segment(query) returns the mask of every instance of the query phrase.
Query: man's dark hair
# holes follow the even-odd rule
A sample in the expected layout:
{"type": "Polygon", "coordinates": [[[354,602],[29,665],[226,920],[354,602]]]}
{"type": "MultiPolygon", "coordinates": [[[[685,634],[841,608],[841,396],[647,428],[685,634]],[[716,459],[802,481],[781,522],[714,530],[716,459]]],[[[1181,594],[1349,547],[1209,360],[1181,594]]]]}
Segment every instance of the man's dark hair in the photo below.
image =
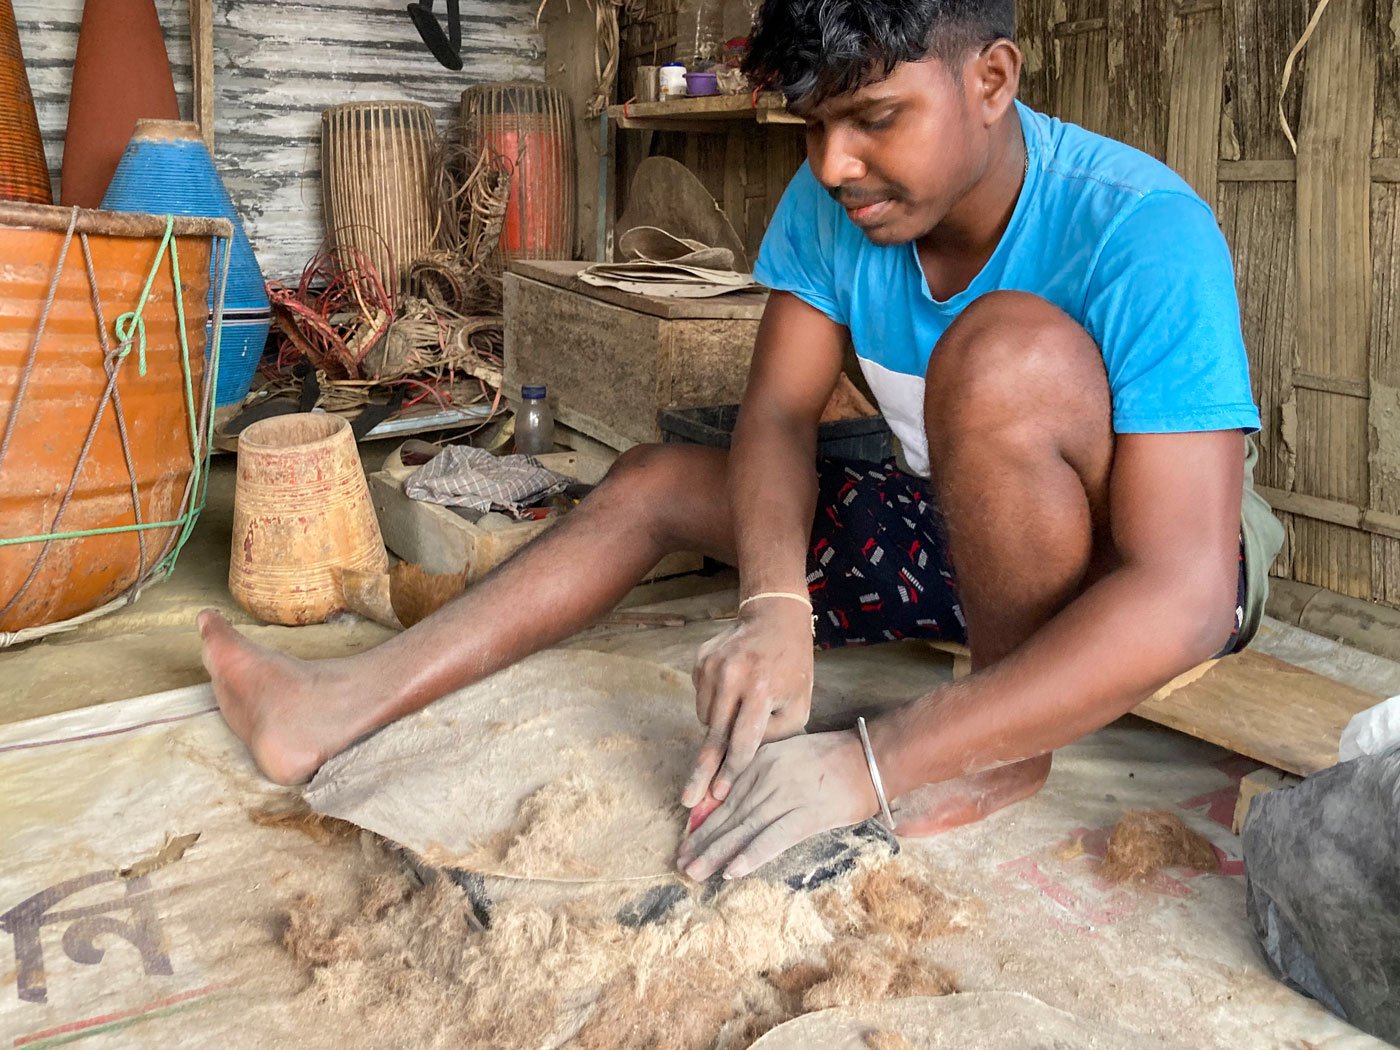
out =
{"type": "Polygon", "coordinates": [[[936,57],[956,69],[968,52],[1003,38],[1015,37],[1015,0],[764,0],[756,18],[743,68],[755,85],[783,92],[789,101],[812,105],[890,76],[897,64],[936,57]]]}

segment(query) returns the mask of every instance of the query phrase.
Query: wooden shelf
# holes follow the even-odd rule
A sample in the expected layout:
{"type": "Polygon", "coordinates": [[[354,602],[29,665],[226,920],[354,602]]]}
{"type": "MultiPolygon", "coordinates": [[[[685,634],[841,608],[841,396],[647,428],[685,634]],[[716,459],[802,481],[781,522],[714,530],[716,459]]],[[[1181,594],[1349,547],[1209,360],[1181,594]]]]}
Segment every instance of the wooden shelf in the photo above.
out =
{"type": "Polygon", "coordinates": [[[608,107],[608,117],[623,129],[701,131],[720,130],[711,126],[725,121],[752,120],[762,124],[804,125],[802,119],[788,112],[782,95],[775,92],[765,92],[755,97],[750,94],[702,96],[661,102],[636,102],[608,107]]]}

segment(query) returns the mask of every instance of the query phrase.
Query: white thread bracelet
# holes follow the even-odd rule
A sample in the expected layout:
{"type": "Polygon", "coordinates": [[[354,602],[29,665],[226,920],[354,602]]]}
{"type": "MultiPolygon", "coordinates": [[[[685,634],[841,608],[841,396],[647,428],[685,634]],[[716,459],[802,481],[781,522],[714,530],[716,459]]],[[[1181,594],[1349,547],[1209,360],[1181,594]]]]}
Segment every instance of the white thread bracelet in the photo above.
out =
{"type": "Polygon", "coordinates": [[[879,804],[881,818],[887,830],[893,833],[895,825],[889,806],[878,769],[869,736],[865,718],[857,717],[857,728],[871,779],[879,804]]]}
{"type": "MultiPolygon", "coordinates": [[[[762,592],[743,599],[738,606],[738,611],[742,611],[744,607],[750,603],[761,599],[774,598],[781,598],[796,601],[806,606],[810,610],[814,609],[809,596],[795,592],[762,592]]],[[[813,611],[811,618],[812,637],[816,637],[816,615],[813,611]]]]}

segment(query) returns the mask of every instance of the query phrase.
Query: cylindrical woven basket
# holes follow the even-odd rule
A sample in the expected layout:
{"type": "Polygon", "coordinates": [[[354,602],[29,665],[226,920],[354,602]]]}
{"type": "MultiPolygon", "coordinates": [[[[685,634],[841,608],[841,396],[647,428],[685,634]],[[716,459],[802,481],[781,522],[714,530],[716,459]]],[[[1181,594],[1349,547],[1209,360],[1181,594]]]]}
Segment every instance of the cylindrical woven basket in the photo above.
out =
{"type": "Polygon", "coordinates": [[[405,288],[411,264],[431,249],[435,223],[433,166],[436,161],[438,138],[431,110],[425,105],[407,102],[354,102],[331,107],[322,113],[322,192],[326,226],[333,239],[342,267],[353,268],[357,251],[374,264],[389,290],[405,288]]]}
{"type": "Polygon", "coordinates": [[[11,0],[0,0],[0,199],[42,204],[53,204],[50,177],[11,0]]]}
{"type": "Polygon", "coordinates": [[[566,259],[572,257],[577,189],[572,118],[568,98],[559,90],[532,80],[474,86],[463,92],[461,106],[464,140],[477,151],[492,149],[512,173],[510,192],[500,239],[500,250],[506,259],[566,259]]]}

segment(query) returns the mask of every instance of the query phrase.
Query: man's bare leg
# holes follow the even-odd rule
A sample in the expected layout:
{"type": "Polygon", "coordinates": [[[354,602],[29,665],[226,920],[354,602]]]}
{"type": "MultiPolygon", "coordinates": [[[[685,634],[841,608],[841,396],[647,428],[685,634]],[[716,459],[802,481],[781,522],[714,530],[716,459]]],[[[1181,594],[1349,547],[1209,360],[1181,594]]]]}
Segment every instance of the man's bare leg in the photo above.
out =
{"type": "MultiPolygon", "coordinates": [[[[1110,398],[1101,354],[1087,333],[1069,317],[1037,297],[1019,293],[993,293],[970,306],[944,336],[933,357],[927,382],[925,412],[936,498],[947,523],[951,559],[968,628],[974,671],[991,665],[1023,643],[1112,562],[1106,501],[1113,450],[1110,398]]],[[[1048,777],[1052,757],[1048,755],[919,789],[896,801],[893,810],[901,834],[928,835],[971,822],[1036,793],[1048,777]]]]}
{"type": "Polygon", "coordinates": [[[624,454],[598,489],[557,525],[436,614],[371,651],[348,658],[314,661],[297,660],[244,640],[219,614],[207,610],[199,616],[204,661],[223,715],[268,777],[284,785],[304,782],[328,759],[367,733],[572,635],[612,609],[668,552],[691,549],[732,563],[734,557],[726,478],[726,453],[693,447],[643,446],[624,454]]]}

